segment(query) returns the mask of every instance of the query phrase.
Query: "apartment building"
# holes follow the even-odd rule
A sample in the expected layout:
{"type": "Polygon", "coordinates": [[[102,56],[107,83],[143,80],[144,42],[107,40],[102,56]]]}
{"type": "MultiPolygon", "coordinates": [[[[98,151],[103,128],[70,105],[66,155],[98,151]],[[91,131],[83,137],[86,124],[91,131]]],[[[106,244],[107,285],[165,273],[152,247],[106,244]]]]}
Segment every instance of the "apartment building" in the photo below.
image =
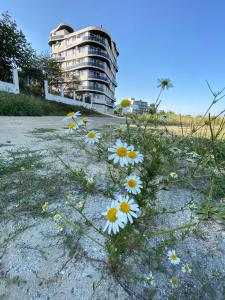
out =
{"type": "Polygon", "coordinates": [[[115,88],[117,87],[116,74],[118,72],[117,59],[119,53],[116,47],[116,43],[112,39],[111,35],[104,28],[92,26],[76,31],[70,26],[65,24],[61,24],[51,32],[49,39],[49,44],[52,50],[52,57],[60,63],[63,71],[68,72],[72,71],[80,78],[80,86],[79,86],[75,96],[76,100],[91,103],[96,110],[109,113],[113,113],[114,104],[116,100],[115,97],[115,88]]]}
{"type": "Polygon", "coordinates": [[[142,114],[147,112],[148,110],[148,102],[146,102],[140,99],[141,100],[135,100],[133,97],[132,100],[133,98],[132,107],[132,112],[136,114],[142,114]]]}

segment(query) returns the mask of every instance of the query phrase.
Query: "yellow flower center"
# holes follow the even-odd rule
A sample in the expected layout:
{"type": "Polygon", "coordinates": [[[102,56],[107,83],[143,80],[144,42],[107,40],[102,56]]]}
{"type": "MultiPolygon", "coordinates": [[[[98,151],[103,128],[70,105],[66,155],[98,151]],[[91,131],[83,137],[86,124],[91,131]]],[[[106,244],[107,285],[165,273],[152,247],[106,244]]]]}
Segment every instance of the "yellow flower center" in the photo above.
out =
{"type": "Polygon", "coordinates": [[[89,136],[87,137],[91,139],[95,138],[96,134],[93,132],[89,132],[87,136],[89,136]]]}
{"type": "Polygon", "coordinates": [[[66,115],[69,117],[70,117],[74,115],[74,112],[71,112],[66,115]]]}
{"type": "Polygon", "coordinates": [[[54,219],[58,221],[59,220],[61,219],[61,215],[58,213],[57,213],[54,218],[54,219]]]}
{"type": "Polygon", "coordinates": [[[175,285],[179,282],[178,281],[177,277],[172,277],[171,281],[173,285],[175,285]]]}
{"type": "Polygon", "coordinates": [[[127,213],[131,210],[130,207],[129,203],[127,202],[121,202],[120,205],[120,211],[124,212],[122,213],[127,213]]]}
{"type": "Polygon", "coordinates": [[[115,222],[117,219],[117,209],[115,208],[110,208],[107,213],[107,219],[111,222],[115,222]]]}
{"type": "Polygon", "coordinates": [[[83,117],[83,121],[84,123],[88,122],[88,117],[83,117]]]}
{"type": "Polygon", "coordinates": [[[42,206],[43,210],[44,209],[48,208],[48,202],[45,202],[42,206]]]}
{"type": "Polygon", "coordinates": [[[122,106],[120,107],[126,108],[124,107],[129,107],[131,105],[131,101],[129,99],[125,99],[123,100],[122,100],[120,104],[122,106]]]}
{"type": "Polygon", "coordinates": [[[176,260],[177,259],[177,255],[175,254],[176,253],[172,254],[171,258],[173,259],[171,260],[176,260]]]}
{"type": "Polygon", "coordinates": [[[129,187],[133,188],[136,187],[137,183],[135,179],[129,179],[128,182],[129,187]]]}
{"type": "Polygon", "coordinates": [[[169,81],[167,80],[163,80],[162,83],[163,86],[165,86],[169,85],[169,81]]]}
{"type": "Polygon", "coordinates": [[[132,159],[135,159],[137,156],[137,152],[135,151],[129,151],[128,153],[128,157],[132,159]]]}
{"type": "Polygon", "coordinates": [[[72,123],[68,125],[69,130],[70,129],[74,128],[77,124],[76,123],[72,123]]]}
{"type": "Polygon", "coordinates": [[[121,147],[117,148],[116,152],[119,157],[126,157],[127,155],[127,149],[124,147],[121,147]]]}

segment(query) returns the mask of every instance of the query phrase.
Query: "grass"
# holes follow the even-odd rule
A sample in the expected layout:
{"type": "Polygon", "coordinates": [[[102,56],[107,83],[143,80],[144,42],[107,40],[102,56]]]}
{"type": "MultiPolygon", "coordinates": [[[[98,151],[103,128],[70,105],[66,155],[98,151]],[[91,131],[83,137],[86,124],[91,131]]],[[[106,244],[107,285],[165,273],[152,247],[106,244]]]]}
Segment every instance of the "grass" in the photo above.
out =
{"type": "Polygon", "coordinates": [[[43,116],[47,115],[52,116],[64,115],[72,111],[80,111],[84,115],[97,115],[102,116],[98,112],[91,110],[85,108],[81,106],[74,106],[47,100],[43,99],[39,97],[30,96],[22,94],[17,95],[10,93],[0,91],[0,116],[43,116]]]}

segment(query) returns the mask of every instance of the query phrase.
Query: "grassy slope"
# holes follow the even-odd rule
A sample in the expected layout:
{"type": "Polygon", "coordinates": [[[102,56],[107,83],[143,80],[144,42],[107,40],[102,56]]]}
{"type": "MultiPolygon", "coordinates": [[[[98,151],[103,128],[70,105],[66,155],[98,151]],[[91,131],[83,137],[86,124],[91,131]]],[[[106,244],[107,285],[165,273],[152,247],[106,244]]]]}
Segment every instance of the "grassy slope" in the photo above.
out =
{"type": "Polygon", "coordinates": [[[0,115],[9,116],[36,116],[53,115],[55,116],[60,115],[64,115],[69,112],[74,111],[80,111],[86,115],[101,115],[98,112],[87,109],[80,106],[76,106],[68,105],[51,101],[48,101],[38,97],[30,96],[22,94],[17,95],[10,93],[0,91],[0,115]]]}

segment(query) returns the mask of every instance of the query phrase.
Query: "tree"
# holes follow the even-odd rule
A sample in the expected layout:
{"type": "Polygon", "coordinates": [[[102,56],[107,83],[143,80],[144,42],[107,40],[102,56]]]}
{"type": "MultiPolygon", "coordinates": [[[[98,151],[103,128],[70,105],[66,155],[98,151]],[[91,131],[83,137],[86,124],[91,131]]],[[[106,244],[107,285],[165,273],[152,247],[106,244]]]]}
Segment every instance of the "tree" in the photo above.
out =
{"type": "Polygon", "coordinates": [[[0,15],[0,79],[3,80],[8,81],[10,77],[10,69],[13,67],[18,67],[22,68],[27,67],[30,63],[34,56],[34,51],[31,46],[27,41],[25,36],[22,31],[17,29],[17,25],[15,21],[11,17],[8,12],[6,12],[0,15]]]}
{"type": "MultiPolygon", "coordinates": [[[[68,96],[73,98],[74,100],[75,98],[75,93],[79,86],[80,86],[80,82],[79,78],[76,74],[76,72],[72,71],[70,72],[65,73],[64,82],[65,91],[68,96]]],[[[79,94],[78,97],[80,96],[79,94]]]]}

